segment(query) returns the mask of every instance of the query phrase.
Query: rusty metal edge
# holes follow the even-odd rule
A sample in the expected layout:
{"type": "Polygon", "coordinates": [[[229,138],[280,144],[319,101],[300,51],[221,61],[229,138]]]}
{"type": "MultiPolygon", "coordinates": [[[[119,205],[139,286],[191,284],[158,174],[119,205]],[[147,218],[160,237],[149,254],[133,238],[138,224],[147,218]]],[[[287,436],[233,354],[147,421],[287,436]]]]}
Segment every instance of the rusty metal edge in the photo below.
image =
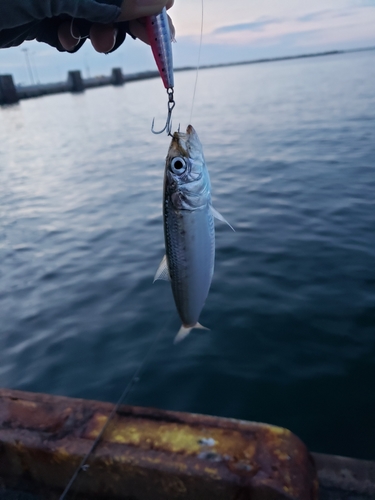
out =
{"type": "MultiPolygon", "coordinates": [[[[289,431],[270,425],[217,417],[130,406],[122,406],[117,417],[116,425],[90,462],[92,467],[91,476],[99,480],[96,471],[120,475],[121,466],[134,475],[143,474],[151,484],[155,484],[155,474],[163,478],[163,493],[153,491],[153,498],[179,498],[203,498],[208,498],[208,487],[215,491],[215,498],[242,499],[251,498],[258,499],[314,500],[317,496],[317,484],[316,475],[310,455],[301,441],[289,431]],[[228,458],[223,459],[223,451],[218,463],[212,452],[200,457],[189,449],[191,438],[196,449],[197,430],[205,429],[204,435],[219,435],[228,446],[228,458]],[[136,446],[131,441],[130,424],[136,431],[139,423],[142,435],[150,425],[149,441],[153,441],[148,449],[144,449],[145,441],[136,446]],[[172,435],[172,442],[168,442],[165,449],[153,437],[153,429],[157,431],[161,425],[161,438],[172,435]],[[243,458],[244,448],[247,453],[259,444],[256,440],[260,440],[261,449],[253,457],[243,458]],[[183,495],[183,484],[188,484],[191,491],[197,489],[197,496],[183,495]],[[180,432],[187,434],[186,446],[179,443],[180,432]],[[238,449],[232,450],[232,437],[237,443],[238,449]]],[[[4,389],[0,389],[0,457],[6,457],[13,462],[13,476],[19,468],[20,477],[27,477],[29,486],[32,479],[44,477],[45,471],[29,472],[42,467],[34,462],[39,458],[43,467],[49,470],[49,482],[53,485],[52,476],[60,476],[60,471],[50,465],[50,461],[56,460],[60,467],[65,464],[64,477],[73,471],[93,440],[102,420],[113,408],[113,404],[4,389]]],[[[57,482],[61,488],[61,478],[57,482]]],[[[144,495],[139,498],[152,498],[144,495]]]]}

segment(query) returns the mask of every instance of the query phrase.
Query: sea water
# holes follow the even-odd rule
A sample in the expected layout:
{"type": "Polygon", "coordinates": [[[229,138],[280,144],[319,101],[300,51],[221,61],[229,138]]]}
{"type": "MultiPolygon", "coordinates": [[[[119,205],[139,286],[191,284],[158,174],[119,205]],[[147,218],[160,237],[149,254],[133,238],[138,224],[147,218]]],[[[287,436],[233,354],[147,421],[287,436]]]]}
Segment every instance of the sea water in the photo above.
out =
{"type": "MultiPolygon", "coordinates": [[[[158,341],[126,403],[260,421],[287,427],[303,439],[312,451],[375,459],[375,51],[201,70],[191,121],[201,139],[211,177],[213,204],[237,230],[216,221],[216,273],[200,320],[211,331],[194,331],[176,347],[172,342],[180,325],[168,282],[151,283],[164,251],[161,209],[164,162],[170,139],[150,133],[151,117],[156,116],[156,128],[164,122],[167,97],[159,79],[30,100],[0,110],[0,386],[115,402],[158,334],[158,341]]],[[[176,73],[174,128],[185,129],[190,119],[195,72],[176,73]]]]}

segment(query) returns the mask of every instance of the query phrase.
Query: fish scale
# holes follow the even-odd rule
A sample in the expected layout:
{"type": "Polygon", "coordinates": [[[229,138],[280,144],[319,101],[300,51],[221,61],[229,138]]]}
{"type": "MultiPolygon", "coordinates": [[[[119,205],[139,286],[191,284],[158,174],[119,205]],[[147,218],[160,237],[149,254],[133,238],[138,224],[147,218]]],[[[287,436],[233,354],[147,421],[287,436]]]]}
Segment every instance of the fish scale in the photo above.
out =
{"type": "Polygon", "coordinates": [[[215,249],[214,244],[214,231],[213,218],[209,211],[209,207],[180,215],[175,213],[173,209],[165,211],[165,225],[167,257],[172,289],[177,309],[185,327],[194,326],[198,321],[201,310],[207,297],[213,273],[215,249]]]}

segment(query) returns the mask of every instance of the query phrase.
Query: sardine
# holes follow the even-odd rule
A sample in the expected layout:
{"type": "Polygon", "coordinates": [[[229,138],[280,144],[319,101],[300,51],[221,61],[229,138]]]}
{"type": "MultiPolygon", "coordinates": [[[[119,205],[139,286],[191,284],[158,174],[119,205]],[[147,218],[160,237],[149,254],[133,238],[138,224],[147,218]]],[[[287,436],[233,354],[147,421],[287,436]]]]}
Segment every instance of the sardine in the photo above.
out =
{"type": "Polygon", "coordinates": [[[155,275],[154,281],[161,279],[170,280],[175,303],[182,325],[175,339],[175,343],[186,337],[193,328],[204,328],[198,321],[209,291],[214,270],[215,248],[215,238],[214,217],[227,222],[212,206],[210,180],[204,157],[201,143],[193,127],[189,125],[185,133],[179,132],[174,133],[168,152],[166,160],[164,180],[163,213],[165,245],[166,253],[155,275]]]}

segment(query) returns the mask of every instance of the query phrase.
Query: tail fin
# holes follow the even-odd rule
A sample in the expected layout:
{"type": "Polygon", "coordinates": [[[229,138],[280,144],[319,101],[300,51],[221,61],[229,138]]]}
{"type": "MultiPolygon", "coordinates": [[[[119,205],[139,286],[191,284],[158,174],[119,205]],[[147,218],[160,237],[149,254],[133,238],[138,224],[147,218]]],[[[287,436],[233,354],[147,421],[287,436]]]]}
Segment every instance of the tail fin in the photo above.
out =
{"type": "Polygon", "coordinates": [[[174,344],[178,343],[184,339],[190,332],[193,329],[198,329],[209,330],[209,329],[203,326],[198,322],[193,326],[186,326],[182,325],[176,336],[174,340],[174,344]]]}

